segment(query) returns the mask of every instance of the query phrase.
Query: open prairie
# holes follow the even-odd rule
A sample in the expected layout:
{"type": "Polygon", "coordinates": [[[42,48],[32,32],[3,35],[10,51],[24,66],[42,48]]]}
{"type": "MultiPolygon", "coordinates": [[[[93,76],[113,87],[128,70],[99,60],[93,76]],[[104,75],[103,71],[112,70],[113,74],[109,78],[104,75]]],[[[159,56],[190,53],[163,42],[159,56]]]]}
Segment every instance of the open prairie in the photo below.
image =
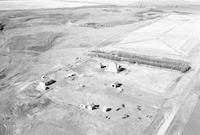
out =
{"type": "Polygon", "coordinates": [[[199,87],[199,59],[200,55],[199,48],[199,32],[200,13],[197,7],[176,5],[169,6],[147,4],[125,5],[115,5],[120,3],[118,1],[115,3],[98,2],[57,1],[49,0],[34,2],[19,0],[24,4],[18,5],[19,1],[7,0],[0,0],[0,25],[0,135],[121,135],[177,135],[182,133],[183,129],[190,117],[198,101],[199,87]]]}

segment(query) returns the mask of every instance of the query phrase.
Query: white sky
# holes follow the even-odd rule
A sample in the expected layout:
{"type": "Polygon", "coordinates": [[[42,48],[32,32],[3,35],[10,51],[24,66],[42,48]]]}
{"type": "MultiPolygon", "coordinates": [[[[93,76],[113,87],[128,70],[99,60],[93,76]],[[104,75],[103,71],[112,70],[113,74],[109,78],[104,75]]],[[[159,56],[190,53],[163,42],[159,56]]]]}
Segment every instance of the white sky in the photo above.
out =
{"type": "Polygon", "coordinates": [[[166,2],[169,3],[177,2],[182,3],[185,1],[194,2],[200,2],[200,0],[0,0],[0,10],[5,10],[22,9],[30,9],[47,8],[57,8],[72,7],[89,6],[101,4],[110,4],[125,5],[132,4],[136,2],[148,2],[153,3],[151,2],[159,3],[157,2],[166,3],[166,2]]]}
{"type": "Polygon", "coordinates": [[[84,3],[80,3],[74,2],[76,3],[64,1],[50,0],[0,0],[0,10],[5,10],[22,9],[30,9],[47,8],[55,8],[70,7],[74,7],[87,6],[94,5],[96,4],[84,3]]]}

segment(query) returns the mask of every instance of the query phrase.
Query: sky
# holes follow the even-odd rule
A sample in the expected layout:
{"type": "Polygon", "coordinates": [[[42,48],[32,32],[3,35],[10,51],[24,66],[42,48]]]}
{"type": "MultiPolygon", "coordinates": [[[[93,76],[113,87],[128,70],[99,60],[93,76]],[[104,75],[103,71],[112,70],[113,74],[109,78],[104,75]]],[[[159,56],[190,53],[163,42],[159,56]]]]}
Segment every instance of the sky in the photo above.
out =
{"type": "Polygon", "coordinates": [[[5,10],[24,9],[29,9],[48,8],[68,8],[86,6],[99,5],[104,4],[102,5],[108,4],[123,5],[127,5],[134,4],[139,2],[140,3],[154,3],[159,4],[157,3],[166,4],[181,4],[187,2],[194,3],[199,2],[200,4],[200,0],[0,0],[0,10],[5,10]]]}

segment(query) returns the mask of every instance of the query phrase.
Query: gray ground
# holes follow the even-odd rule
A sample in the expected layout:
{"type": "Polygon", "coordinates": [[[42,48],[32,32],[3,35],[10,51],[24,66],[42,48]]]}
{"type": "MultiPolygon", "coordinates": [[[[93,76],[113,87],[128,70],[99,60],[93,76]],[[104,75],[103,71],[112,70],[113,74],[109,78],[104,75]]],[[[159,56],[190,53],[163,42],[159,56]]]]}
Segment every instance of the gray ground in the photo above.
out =
{"type": "Polygon", "coordinates": [[[200,103],[198,103],[193,113],[192,112],[192,116],[186,126],[183,132],[183,135],[189,135],[187,134],[198,135],[199,133],[199,127],[200,123],[199,118],[200,117],[199,114],[200,110],[198,109],[200,109],[199,104],[200,103]]]}

